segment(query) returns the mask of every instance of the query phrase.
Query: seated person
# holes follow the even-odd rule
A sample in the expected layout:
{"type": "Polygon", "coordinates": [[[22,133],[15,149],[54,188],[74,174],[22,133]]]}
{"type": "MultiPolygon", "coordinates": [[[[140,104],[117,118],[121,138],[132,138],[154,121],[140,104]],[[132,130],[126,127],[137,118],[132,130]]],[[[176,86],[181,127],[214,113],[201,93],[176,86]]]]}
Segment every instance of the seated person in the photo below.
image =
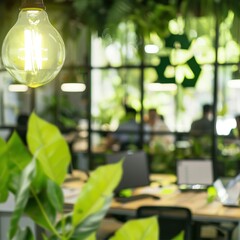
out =
{"type": "Polygon", "coordinates": [[[148,117],[147,121],[145,125],[145,129],[151,133],[148,136],[150,145],[153,145],[161,143],[163,146],[168,147],[172,144],[174,143],[174,136],[171,134],[165,134],[171,131],[170,130],[164,121],[164,120],[163,116],[158,115],[157,110],[154,108],[152,108],[148,110],[148,117]]]}
{"type": "Polygon", "coordinates": [[[208,104],[204,104],[202,107],[202,116],[201,118],[194,121],[193,121],[191,126],[190,133],[191,135],[196,136],[208,135],[212,133],[213,131],[212,114],[212,105],[208,104]]]}
{"type": "Polygon", "coordinates": [[[136,121],[136,114],[137,114],[136,110],[130,107],[126,106],[125,108],[126,114],[125,121],[122,122],[114,133],[108,135],[107,142],[107,146],[112,148],[113,144],[117,143],[121,146],[119,150],[127,150],[132,146],[137,148],[139,147],[140,137],[139,133],[140,129],[140,125],[136,121]]]}

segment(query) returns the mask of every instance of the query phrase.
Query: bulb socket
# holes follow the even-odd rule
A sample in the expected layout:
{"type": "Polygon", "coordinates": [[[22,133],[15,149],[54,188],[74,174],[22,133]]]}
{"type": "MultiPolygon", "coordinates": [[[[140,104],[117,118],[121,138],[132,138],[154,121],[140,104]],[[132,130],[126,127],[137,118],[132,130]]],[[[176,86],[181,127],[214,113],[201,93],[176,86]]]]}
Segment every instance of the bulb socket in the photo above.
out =
{"type": "Polygon", "coordinates": [[[44,6],[43,0],[22,0],[21,7],[20,5],[20,10],[27,8],[33,8],[46,9],[45,4],[44,6]]]}

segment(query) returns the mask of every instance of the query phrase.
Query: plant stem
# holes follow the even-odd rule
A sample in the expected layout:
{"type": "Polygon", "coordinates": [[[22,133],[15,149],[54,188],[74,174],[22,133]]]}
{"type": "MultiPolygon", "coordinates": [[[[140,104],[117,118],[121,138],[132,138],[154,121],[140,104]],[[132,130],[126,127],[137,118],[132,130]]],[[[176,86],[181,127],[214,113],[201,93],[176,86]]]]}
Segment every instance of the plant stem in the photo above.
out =
{"type": "Polygon", "coordinates": [[[34,190],[31,187],[31,191],[34,197],[35,198],[40,210],[42,213],[46,221],[50,228],[50,229],[52,232],[53,233],[60,239],[64,240],[65,238],[60,235],[59,234],[55,227],[53,226],[46,213],[43,206],[42,206],[41,202],[38,197],[34,190]]]}

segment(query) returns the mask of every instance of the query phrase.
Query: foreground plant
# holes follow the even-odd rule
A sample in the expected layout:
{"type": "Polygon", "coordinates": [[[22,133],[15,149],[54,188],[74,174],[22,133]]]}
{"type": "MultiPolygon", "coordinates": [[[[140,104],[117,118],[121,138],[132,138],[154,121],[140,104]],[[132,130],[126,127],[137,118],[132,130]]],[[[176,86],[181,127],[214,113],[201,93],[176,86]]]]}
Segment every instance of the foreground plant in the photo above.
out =
{"type": "MultiPolygon", "coordinates": [[[[19,225],[20,218],[24,215],[28,216],[43,230],[42,237],[43,240],[96,240],[96,232],[102,220],[105,216],[110,206],[112,199],[113,191],[120,181],[122,174],[122,162],[102,166],[91,173],[87,183],[85,183],[71,211],[67,215],[64,211],[64,198],[62,189],[62,185],[66,177],[68,166],[71,160],[68,145],[57,127],[47,122],[40,118],[33,112],[29,118],[27,136],[27,145],[26,147],[15,131],[7,142],[0,138],[0,202],[5,202],[8,198],[10,192],[15,196],[15,207],[11,218],[10,227],[5,237],[10,240],[34,240],[35,236],[30,227],[22,228],[19,225]]],[[[156,217],[150,217],[148,218],[129,221],[122,226],[110,240],[132,239],[137,240],[158,240],[158,222],[156,217]]],[[[184,238],[182,233],[173,240],[180,240],[184,238]]]]}
{"type": "MultiPolygon", "coordinates": [[[[8,142],[0,141],[0,179],[1,183],[0,188],[0,202],[5,202],[10,192],[15,196],[15,208],[11,219],[10,228],[8,232],[8,239],[25,240],[29,240],[34,239],[34,235],[29,227],[22,229],[19,226],[19,220],[23,214],[28,216],[45,231],[42,235],[43,239],[54,240],[59,239],[64,240],[91,239],[95,239],[95,234],[111,203],[113,190],[117,186],[122,174],[121,162],[115,164],[103,166],[92,172],[88,181],[83,187],[75,204],[72,211],[66,215],[64,212],[64,197],[61,187],[67,173],[68,166],[70,162],[70,153],[66,142],[57,127],[47,122],[40,118],[34,113],[32,113],[28,123],[27,139],[28,147],[25,146],[16,132],[13,133],[8,142]]],[[[157,234],[157,223],[155,218],[143,220],[148,222],[147,227],[156,228],[153,233],[157,234]]],[[[140,232],[144,232],[144,227],[142,226],[140,232]]]]}

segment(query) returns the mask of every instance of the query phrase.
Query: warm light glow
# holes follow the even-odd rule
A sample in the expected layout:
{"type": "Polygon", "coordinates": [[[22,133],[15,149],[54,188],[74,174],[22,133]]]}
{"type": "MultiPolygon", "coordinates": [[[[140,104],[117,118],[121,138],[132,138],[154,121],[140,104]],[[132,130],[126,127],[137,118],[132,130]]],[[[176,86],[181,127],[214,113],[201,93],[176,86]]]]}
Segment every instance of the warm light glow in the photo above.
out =
{"type": "Polygon", "coordinates": [[[176,91],[177,89],[177,85],[175,84],[168,84],[154,83],[151,83],[147,84],[147,90],[150,91],[176,91]]]}
{"type": "Polygon", "coordinates": [[[28,90],[28,86],[21,84],[11,84],[8,86],[8,90],[11,92],[26,92],[28,90]]]}
{"type": "Polygon", "coordinates": [[[150,45],[146,45],[144,49],[146,53],[153,54],[158,52],[159,51],[159,47],[157,45],[149,44],[150,45]]]}
{"type": "MultiPolygon", "coordinates": [[[[35,31],[25,30],[24,33],[24,38],[25,46],[23,50],[25,54],[24,53],[25,57],[24,59],[25,61],[25,71],[37,71],[41,69],[42,69],[42,63],[44,60],[42,56],[42,52],[45,50],[42,47],[42,36],[38,33],[33,32],[35,31]],[[36,66],[34,66],[34,62],[36,62],[36,66]]],[[[47,61],[47,58],[45,58],[45,61],[47,61]]]]}
{"type": "Polygon", "coordinates": [[[86,88],[86,85],[82,83],[65,83],[61,85],[61,90],[64,92],[84,92],[86,88]]]}
{"type": "Polygon", "coordinates": [[[49,22],[47,14],[44,9],[38,8],[30,9],[32,8],[23,8],[20,12],[17,22],[9,31],[4,40],[2,47],[2,58],[3,64],[8,72],[10,73],[15,80],[30,87],[36,88],[49,82],[54,79],[61,69],[65,59],[65,48],[64,43],[60,35],[54,27],[49,22]]]}

